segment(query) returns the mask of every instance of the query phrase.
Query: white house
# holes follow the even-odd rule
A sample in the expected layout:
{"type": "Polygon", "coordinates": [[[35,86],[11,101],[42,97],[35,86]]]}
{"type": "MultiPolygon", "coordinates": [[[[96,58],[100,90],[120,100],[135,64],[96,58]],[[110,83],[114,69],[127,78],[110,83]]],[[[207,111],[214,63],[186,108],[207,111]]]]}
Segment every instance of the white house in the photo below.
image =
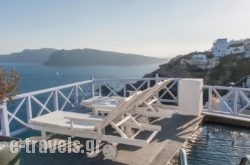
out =
{"type": "Polygon", "coordinates": [[[184,65],[188,65],[195,66],[198,68],[203,69],[211,69],[218,65],[221,62],[216,58],[207,58],[207,55],[203,54],[196,54],[192,56],[191,59],[181,59],[180,64],[184,65]]]}
{"type": "Polygon", "coordinates": [[[211,50],[214,56],[218,58],[220,58],[229,54],[230,54],[230,52],[228,48],[229,44],[228,40],[225,38],[221,39],[217,39],[213,44],[213,46],[211,50]]]}
{"type": "Polygon", "coordinates": [[[234,44],[230,43],[230,46],[229,44],[228,48],[230,52],[230,54],[235,54],[244,53],[245,51],[245,47],[244,43],[240,42],[242,43],[238,42],[240,43],[232,43],[234,44]]]}
{"type": "Polygon", "coordinates": [[[232,40],[228,42],[229,41],[225,38],[223,39],[217,39],[213,44],[213,46],[211,50],[214,56],[214,57],[219,58],[232,54],[241,54],[245,53],[247,57],[248,56],[248,52],[247,54],[246,52],[250,46],[250,40],[232,40]]]}
{"type": "Polygon", "coordinates": [[[195,64],[196,62],[196,65],[206,65],[208,61],[207,56],[204,54],[197,54],[192,56],[192,60],[193,60],[195,64]]]}

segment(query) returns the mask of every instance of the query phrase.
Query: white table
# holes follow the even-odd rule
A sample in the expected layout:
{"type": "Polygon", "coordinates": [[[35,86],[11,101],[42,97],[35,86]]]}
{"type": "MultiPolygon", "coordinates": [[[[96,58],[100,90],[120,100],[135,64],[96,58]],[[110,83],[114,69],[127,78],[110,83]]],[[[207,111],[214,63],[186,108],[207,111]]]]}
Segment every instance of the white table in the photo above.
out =
{"type": "Polygon", "coordinates": [[[94,114],[98,114],[100,111],[103,115],[103,113],[108,113],[113,110],[117,108],[117,107],[124,99],[123,97],[115,96],[110,97],[104,96],[96,96],[89,99],[83,100],[81,103],[81,105],[87,107],[87,108],[91,108],[94,114]]]}

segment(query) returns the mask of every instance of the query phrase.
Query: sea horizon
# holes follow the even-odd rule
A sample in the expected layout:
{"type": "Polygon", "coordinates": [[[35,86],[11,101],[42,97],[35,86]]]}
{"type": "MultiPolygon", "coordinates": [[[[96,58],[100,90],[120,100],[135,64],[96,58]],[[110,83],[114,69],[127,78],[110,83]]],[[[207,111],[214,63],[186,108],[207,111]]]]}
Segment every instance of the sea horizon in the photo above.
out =
{"type": "Polygon", "coordinates": [[[146,74],[152,72],[157,69],[161,63],[149,64],[141,65],[119,66],[107,66],[103,65],[91,66],[82,66],[58,67],[46,66],[42,64],[38,63],[0,63],[0,67],[7,71],[14,69],[16,70],[20,77],[19,89],[19,93],[24,93],[58,86],[88,80],[90,80],[92,77],[96,79],[117,78],[141,78],[146,74]]]}

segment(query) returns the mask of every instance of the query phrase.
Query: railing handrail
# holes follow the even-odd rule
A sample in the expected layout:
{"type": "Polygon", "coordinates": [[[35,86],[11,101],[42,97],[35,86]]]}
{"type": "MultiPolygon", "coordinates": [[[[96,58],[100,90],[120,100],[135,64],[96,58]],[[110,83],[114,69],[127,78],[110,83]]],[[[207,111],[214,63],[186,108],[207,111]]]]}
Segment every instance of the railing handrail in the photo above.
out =
{"type": "MultiPolygon", "coordinates": [[[[162,80],[167,78],[158,77],[154,77],[152,78],[125,78],[107,79],[99,79],[87,80],[74,83],[52,87],[44,89],[34,91],[30,92],[23,93],[19,94],[12,98],[13,99],[17,99],[29,96],[42,94],[45,93],[50,92],[56,90],[60,90],[66,88],[68,88],[74,86],[82,85],[92,83],[99,82],[103,82],[120,81],[125,81],[123,82],[130,81],[138,81],[153,80],[151,81],[158,80],[162,80]]],[[[174,80],[178,80],[181,78],[174,78],[174,80]]],[[[6,101],[8,101],[7,99],[6,101]]]]}
{"type": "Polygon", "coordinates": [[[107,81],[105,82],[114,81],[131,81],[148,80],[161,80],[165,78],[157,78],[131,78],[125,79],[127,78],[123,78],[117,79],[119,78],[113,79],[99,79],[87,80],[74,83],[52,87],[44,89],[34,91],[30,92],[27,92],[19,94],[12,98],[15,99],[26,97],[32,95],[36,95],[49,92],[55,90],[60,90],[66,88],[68,88],[74,86],[87,84],[96,82],[100,82],[107,81]]]}
{"type": "Polygon", "coordinates": [[[239,90],[250,91],[250,88],[237,87],[233,87],[221,86],[205,85],[203,85],[203,88],[207,88],[206,89],[210,88],[214,88],[223,89],[221,90],[225,89],[223,90],[235,89],[239,90]]]}
{"type": "MultiPolygon", "coordinates": [[[[159,77],[151,77],[149,78],[122,78],[108,79],[94,79],[94,82],[105,81],[123,81],[121,80],[126,81],[133,81],[148,80],[153,80],[151,81],[156,80],[163,80],[167,78],[159,77]]],[[[182,78],[173,78],[173,80],[179,80],[182,78]]]]}
{"type": "Polygon", "coordinates": [[[73,83],[65,85],[63,85],[55,87],[48,88],[34,91],[30,92],[28,92],[16,95],[17,96],[13,97],[13,99],[17,99],[33,95],[37,95],[49,92],[56,90],[59,90],[75,86],[82,85],[86,84],[93,83],[93,80],[85,80],[87,81],[76,82],[78,83],[73,83]]]}

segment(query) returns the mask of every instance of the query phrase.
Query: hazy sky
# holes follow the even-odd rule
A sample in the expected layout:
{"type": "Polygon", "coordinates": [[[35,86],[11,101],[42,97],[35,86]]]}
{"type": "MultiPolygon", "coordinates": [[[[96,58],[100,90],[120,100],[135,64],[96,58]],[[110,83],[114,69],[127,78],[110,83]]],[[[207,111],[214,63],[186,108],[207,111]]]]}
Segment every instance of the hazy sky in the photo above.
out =
{"type": "Polygon", "coordinates": [[[250,0],[146,0],[39,0],[0,0],[0,54],[2,54],[19,51],[26,48],[32,49],[46,47],[62,49],[85,48],[91,48],[141,54],[150,56],[171,57],[179,54],[183,54],[198,50],[207,50],[212,47],[212,42],[218,38],[240,39],[250,37],[250,0]]]}

